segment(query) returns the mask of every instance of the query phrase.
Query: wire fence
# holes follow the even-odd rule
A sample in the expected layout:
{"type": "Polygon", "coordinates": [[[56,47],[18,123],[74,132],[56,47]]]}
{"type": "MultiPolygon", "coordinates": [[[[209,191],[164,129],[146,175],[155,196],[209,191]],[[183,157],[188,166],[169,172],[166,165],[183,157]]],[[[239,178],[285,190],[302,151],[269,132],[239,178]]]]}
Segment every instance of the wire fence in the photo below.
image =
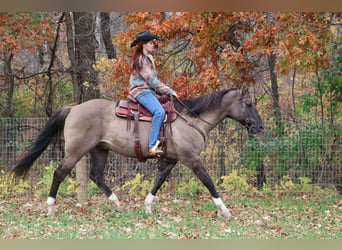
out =
{"type": "MultiPolygon", "coordinates": [[[[297,120],[285,119],[278,121],[271,119],[265,121],[265,131],[255,137],[249,137],[247,131],[234,121],[227,119],[211,132],[207,139],[206,146],[201,155],[209,173],[214,179],[219,179],[223,176],[227,176],[234,172],[247,178],[249,184],[261,189],[265,184],[269,187],[274,187],[285,179],[290,180],[294,183],[300,183],[304,178],[312,184],[324,187],[335,187],[341,194],[342,190],[342,145],[341,136],[342,127],[340,122],[330,118],[320,118],[314,117],[310,119],[297,120]]],[[[3,175],[14,166],[16,161],[22,157],[30,143],[34,140],[47,121],[47,118],[1,118],[0,123],[0,174],[3,175]]],[[[110,152],[105,171],[107,184],[112,188],[119,186],[132,179],[139,173],[144,175],[144,179],[153,179],[157,171],[158,161],[150,160],[144,163],[139,162],[135,159],[125,157],[110,152]]],[[[51,161],[58,162],[63,158],[63,138],[53,141],[35,163],[30,173],[31,185],[40,180],[46,171],[45,167],[50,165],[51,161]]],[[[184,166],[177,164],[168,179],[171,194],[173,192],[180,181],[188,181],[195,176],[184,166]]],[[[86,163],[89,167],[89,158],[86,163]]]]}

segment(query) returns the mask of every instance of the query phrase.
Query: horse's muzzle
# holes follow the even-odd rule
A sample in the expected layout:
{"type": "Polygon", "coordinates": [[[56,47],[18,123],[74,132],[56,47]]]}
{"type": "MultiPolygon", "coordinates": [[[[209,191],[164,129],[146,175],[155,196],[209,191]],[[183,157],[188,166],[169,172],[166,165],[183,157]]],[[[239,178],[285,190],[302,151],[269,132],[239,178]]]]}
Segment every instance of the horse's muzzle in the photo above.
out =
{"type": "Polygon", "coordinates": [[[264,127],[261,121],[259,121],[259,122],[253,119],[249,118],[248,117],[245,121],[245,126],[248,130],[250,133],[254,134],[261,133],[264,129],[264,127]]]}

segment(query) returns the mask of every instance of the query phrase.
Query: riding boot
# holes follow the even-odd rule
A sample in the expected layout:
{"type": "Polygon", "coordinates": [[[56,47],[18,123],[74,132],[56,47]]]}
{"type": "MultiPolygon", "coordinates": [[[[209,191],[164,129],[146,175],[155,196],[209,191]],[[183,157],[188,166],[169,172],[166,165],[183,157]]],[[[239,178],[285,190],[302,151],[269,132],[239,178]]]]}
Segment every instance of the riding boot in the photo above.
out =
{"type": "Polygon", "coordinates": [[[159,148],[160,144],[160,142],[158,139],[156,143],[152,148],[149,149],[150,154],[155,157],[159,157],[165,153],[159,148]]]}

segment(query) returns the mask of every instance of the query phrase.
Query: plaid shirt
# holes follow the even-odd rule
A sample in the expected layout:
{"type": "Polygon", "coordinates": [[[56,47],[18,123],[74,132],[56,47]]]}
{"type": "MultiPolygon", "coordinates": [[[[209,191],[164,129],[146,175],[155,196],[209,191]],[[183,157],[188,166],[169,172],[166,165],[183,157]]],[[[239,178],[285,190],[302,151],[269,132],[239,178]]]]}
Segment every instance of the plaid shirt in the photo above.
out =
{"type": "Polygon", "coordinates": [[[135,71],[131,73],[130,78],[130,93],[135,97],[137,96],[145,90],[156,93],[161,95],[165,94],[170,95],[174,94],[172,90],[158,79],[157,74],[155,67],[153,58],[151,54],[146,55],[148,56],[141,56],[139,62],[140,60],[141,69],[139,73],[135,71]]]}

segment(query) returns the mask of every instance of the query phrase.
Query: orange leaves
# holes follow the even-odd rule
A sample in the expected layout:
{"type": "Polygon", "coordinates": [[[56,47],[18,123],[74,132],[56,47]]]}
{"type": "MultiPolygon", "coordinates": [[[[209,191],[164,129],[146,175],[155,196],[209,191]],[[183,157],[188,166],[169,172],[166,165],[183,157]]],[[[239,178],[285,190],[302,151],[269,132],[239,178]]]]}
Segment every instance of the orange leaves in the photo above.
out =
{"type": "Polygon", "coordinates": [[[173,88],[177,93],[180,99],[181,98],[188,98],[193,92],[192,88],[189,81],[187,77],[183,76],[181,76],[173,79],[171,83],[173,88]]]}
{"type": "MultiPolygon", "coordinates": [[[[225,71],[228,64],[224,63],[227,57],[221,53],[224,49],[226,41],[226,35],[229,24],[236,24],[239,22],[238,18],[242,16],[248,18],[248,14],[220,13],[212,13],[208,12],[202,13],[192,12],[174,13],[170,18],[162,19],[160,13],[155,13],[140,12],[136,13],[130,13],[125,17],[131,28],[123,33],[116,36],[117,46],[123,54],[128,54],[132,50],[128,48],[129,42],[133,40],[136,33],[144,29],[149,29],[153,32],[163,37],[166,41],[161,46],[168,55],[160,55],[161,59],[156,56],[157,65],[161,79],[167,79],[169,76],[169,72],[163,69],[163,58],[174,57],[174,61],[182,63],[185,60],[191,64],[191,67],[186,67],[176,66],[177,70],[174,72],[175,82],[175,86],[173,86],[178,93],[184,92],[187,97],[205,93],[210,91],[219,89],[223,84],[218,75],[219,72],[229,76],[236,72],[231,71],[225,71]],[[178,51],[179,47],[175,47],[174,51],[167,51],[173,44],[182,41],[188,41],[188,45],[182,48],[186,52],[178,51]],[[177,81],[183,85],[186,84],[186,88],[177,89],[177,81]],[[180,53],[183,53],[183,58],[180,58],[180,53]]],[[[242,66],[245,62],[243,59],[236,63],[230,64],[234,67],[238,65],[242,66]]]]}
{"type": "Polygon", "coordinates": [[[6,48],[9,52],[15,53],[19,51],[19,49],[33,49],[47,41],[51,40],[53,37],[53,31],[54,29],[53,24],[51,21],[51,16],[46,14],[34,15],[30,13],[2,13],[0,16],[0,31],[1,35],[0,46],[0,51],[6,48]]]}
{"type": "Polygon", "coordinates": [[[213,90],[219,90],[222,85],[221,80],[216,76],[218,75],[217,68],[210,65],[206,65],[208,66],[204,66],[198,76],[194,77],[184,75],[177,77],[172,80],[172,85],[173,89],[177,92],[180,98],[185,98],[185,99],[193,97],[207,93],[213,90]]]}
{"type": "Polygon", "coordinates": [[[324,15],[320,13],[282,13],[277,16],[279,33],[276,45],[278,52],[278,57],[279,63],[277,68],[281,71],[285,73],[291,68],[296,68],[296,69],[309,71],[317,69],[321,67],[326,67],[327,65],[329,55],[327,50],[329,35],[329,30],[324,15]]]}
{"type": "Polygon", "coordinates": [[[276,70],[286,74],[293,68],[309,71],[314,70],[320,67],[325,67],[328,61],[327,46],[328,30],[323,15],[319,13],[301,13],[296,12],[292,13],[266,13],[265,16],[254,16],[258,19],[253,19],[254,23],[258,24],[258,29],[251,33],[249,38],[244,40],[242,49],[246,55],[250,56],[252,54],[270,55],[275,54],[277,58],[276,70]]]}
{"type": "Polygon", "coordinates": [[[220,88],[223,84],[219,77],[227,82],[226,86],[255,83],[255,75],[256,69],[265,71],[265,58],[270,55],[276,55],[277,61],[274,69],[285,74],[291,69],[304,70],[308,71],[327,66],[329,54],[327,49],[329,34],[327,18],[322,13],[309,13],[289,12],[285,13],[273,12],[234,12],[228,13],[212,12],[178,12],[167,18],[163,18],[160,13],[139,12],[127,14],[126,19],[130,28],[126,31],[116,36],[117,46],[124,56],[132,52],[129,46],[136,33],[144,29],[148,29],[164,38],[165,42],[160,45],[163,52],[155,55],[161,79],[168,79],[171,72],[162,68],[171,61],[179,63],[179,65],[171,65],[176,69],[172,73],[174,87],[177,88],[177,82],[187,85],[185,89],[180,88],[178,92],[183,91],[186,95],[191,96],[220,88]],[[180,48],[172,45],[186,41],[187,45],[180,48]]]}

